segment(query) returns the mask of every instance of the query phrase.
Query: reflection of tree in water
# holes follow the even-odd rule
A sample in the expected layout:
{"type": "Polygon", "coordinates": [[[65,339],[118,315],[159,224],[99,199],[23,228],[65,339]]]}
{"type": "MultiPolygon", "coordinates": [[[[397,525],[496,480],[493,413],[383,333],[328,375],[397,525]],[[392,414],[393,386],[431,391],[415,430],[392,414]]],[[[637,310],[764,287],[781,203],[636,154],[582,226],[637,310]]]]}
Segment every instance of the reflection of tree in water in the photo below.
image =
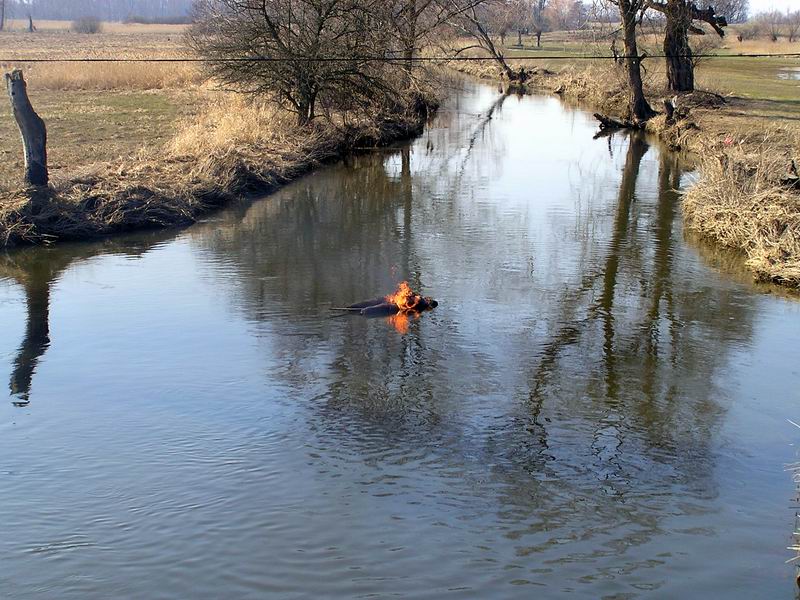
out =
{"type": "MultiPolygon", "coordinates": [[[[407,335],[393,335],[389,327],[372,327],[360,318],[328,319],[326,306],[338,306],[391,291],[401,279],[407,279],[413,288],[436,294],[422,271],[412,232],[421,193],[430,196],[431,189],[421,190],[421,186],[457,188],[467,161],[487,158],[485,145],[494,140],[490,125],[507,96],[481,98],[480,113],[466,115],[460,110],[444,111],[413,152],[425,152],[425,177],[413,177],[411,148],[407,146],[353,158],[298,181],[269,198],[248,207],[244,216],[228,213],[229,221],[193,229],[196,245],[219,257],[239,275],[234,304],[254,321],[269,321],[270,332],[281,336],[276,351],[285,368],[279,375],[297,384],[306,382],[320,352],[319,343],[335,339],[328,365],[335,382],[330,385],[329,407],[351,406],[364,413],[402,420],[435,422],[439,419],[435,395],[447,394],[448,380],[430,376],[445,361],[455,370],[458,359],[456,345],[446,359],[424,342],[422,324],[430,315],[407,322],[407,335]],[[309,336],[293,334],[298,325],[309,336]],[[455,135],[463,144],[447,143],[455,135]],[[467,152],[452,151],[467,146],[467,152]]],[[[468,357],[482,367],[479,355],[468,357]]],[[[502,153],[493,153],[492,160],[501,161],[502,153]]]]}
{"type": "Polygon", "coordinates": [[[397,335],[389,324],[379,326],[359,317],[332,318],[326,307],[338,306],[392,291],[399,280],[408,279],[413,288],[425,290],[425,281],[418,262],[412,236],[414,201],[409,147],[349,159],[346,164],[330,167],[248,208],[243,218],[230,214],[231,222],[192,229],[192,238],[201,249],[223,258],[231,273],[237,273],[234,304],[254,321],[269,321],[269,333],[280,336],[280,343],[274,345],[277,359],[285,368],[276,375],[298,385],[307,383],[322,343],[332,343],[326,369],[331,375],[329,407],[357,404],[364,414],[407,417],[409,404],[396,399],[408,397],[414,406],[431,396],[424,388],[424,371],[435,363],[436,357],[424,354],[419,332],[422,319],[409,319],[407,335],[397,335]],[[389,175],[385,162],[398,159],[398,172],[389,175]],[[294,335],[299,328],[305,335],[294,335]]]}
{"type": "Polygon", "coordinates": [[[325,302],[341,305],[356,300],[366,290],[390,290],[397,281],[384,266],[384,257],[395,257],[400,270],[403,222],[397,213],[405,208],[401,182],[389,177],[382,168],[383,154],[354,157],[348,165],[338,165],[319,172],[312,178],[302,179],[268,199],[251,205],[241,220],[235,214],[229,223],[213,223],[210,227],[199,229],[193,239],[200,240],[202,245],[249,274],[242,282],[246,287],[239,300],[250,316],[256,317],[264,311],[277,310],[289,319],[303,318],[309,308],[325,302]]]}
{"type": "Polygon", "coordinates": [[[158,242],[175,234],[161,233],[122,238],[93,244],[65,244],[55,249],[39,248],[26,248],[0,254],[0,279],[7,278],[17,283],[25,292],[27,311],[25,334],[14,361],[9,386],[11,394],[17,399],[12,403],[20,407],[29,404],[31,384],[38,362],[50,345],[49,313],[51,288],[70,266],[97,255],[113,253],[122,253],[133,256],[141,255],[158,242]]]}
{"type": "MultiPolygon", "coordinates": [[[[446,262],[464,240],[421,244],[420,229],[429,237],[432,229],[420,221],[420,192],[428,182],[414,183],[408,156],[401,153],[399,176],[387,175],[383,157],[359,157],[349,170],[337,167],[303,181],[270,200],[252,205],[242,223],[195,233],[195,243],[231,263],[242,274],[237,302],[253,319],[266,321],[287,367],[281,375],[300,390],[313,389],[314,426],[327,448],[349,447],[376,457],[388,448],[416,456],[422,447],[439,457],[425,468],[460,473],[481,472],[477,495],[496,494],[500,526],[519,543],[519,553],[549,552],[555,560],[572,560],[569,555],[616,556],[657,536],[665,516],[701,510],[705,499],[714,494],[712,438],[724,412],[715,383],[732,347],[749,341],[754,311],[746,293],[699,278],[691,262],[683,259],[678,214],[679,167],[673,154],[659,153],[656,194],[640,171],[650,150],[642,137],[630,138],[617,196],[608,216],[599,211],[592,218],[607,218],[610,229],[601,246],[583,245],[577,284],[562,292],[550,288],[537,309],[546,331],[521,330],[507,341],[471,339],[456,327],[425,327],[426,319],[411,323],[407,336],[394,336],[359,319],[325,321],[319,307],[368,297],[396,281],[387,271],[385,256],[397,257],[398,277],[408,276],[414,285],[424,284],[430,251],[442,252],[436,259],[446,262]],[[498,365],[482,345],[508,348],[502,368],[510,377],[501,381],[492,376],[498,365]],[[555,538],[579,542],[563,548],[555,538]]],[[[481,250],[487,252],[487,268],[493,268],[492,240],[483,235],[481,250]]],[[[439,324],[449,318],[445,309],[426,318],[439,324]]],[[[435,222],[446,237],[448,212],[435,222]]],[[[512,302],[499,310],[516,310],[512,302]]]]}
{"type": "MultiPolygon", "coordinates": [[[[627,548],[643,544],[659,534],[663,515],[691,515],[714,492],[712,438],[725,409],[717,401],[716,373],[724,367],[730,349],[750,339],[754,311],[746,296],[712,283],[698,285],[697,277],[686,270],[686,261],[675,260],[681,235],[675,231],[680,173],[675,155],[660,152],[656,206],[643,203],[636,183],[647,144],[635,136],[629,144],[608,242],[593,272],[584,274],[581,285],[563,294],[555,328],[532,363],[528,390],[514,420],[496,428],[486,446],[489,460],[502,465],[494,470],[504,485],[502,518],[513,538],[523,540],[520,553],[547,552],[568,563],[578,556],[591,560],[625,553],[627,548]],[[557,538],[573,540],[568,549],[558,550],[557,538]],[[591,516],[591,524],[574,515],[577,511],[591,516]]],[[[646,564],[630,557],[627,568],[635,569],[646,564]]]]}
{"type": "Polygon", "coordinates": [[[11,394],[18,398],[15,405],[26,405],[29,401],[29,392],[34,371],[39,358],[43,355],[49,345],[49,300],[50,288],[53,278],[48,260],[28,261],[24,268],[12,263],[7,257],[0,265],[0,273],[17,281],[24,289],[27,305],[27,313],[25,336],[14,361],[9,385],[11,394]]]}

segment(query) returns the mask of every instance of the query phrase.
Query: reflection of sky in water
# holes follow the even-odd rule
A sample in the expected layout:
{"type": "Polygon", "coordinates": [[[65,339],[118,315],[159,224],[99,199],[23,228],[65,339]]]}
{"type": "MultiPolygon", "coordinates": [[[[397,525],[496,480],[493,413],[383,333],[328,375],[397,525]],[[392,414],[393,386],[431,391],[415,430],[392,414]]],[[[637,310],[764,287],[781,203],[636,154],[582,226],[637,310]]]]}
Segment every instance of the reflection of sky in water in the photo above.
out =
{"type": "Polygon", "coordinates": [[[597,127],[588,113],[565,110],[554,97],[499,98],[489,86],[469,86],[415,143],[325,168],[261,201],[232,208],[182,233],[158,232],[98,244],[25,251],[0,258],[0,374],[4,381],[33,364],[28,408],[0,405],[0,452],[3,588],[19,598],[57,589],[59,596],[355,597],[361,595],[496,597],[637,596],[778,597],[793,586],[784,548],[792,525],[787,503],[793,488],[781,465],[791,460],[796,433],[785,421],[796,409],[800,375],[793,359],[800,336],[799,304],[766,295],[709,265],[730,268],[728,260],[705,246],[687,244],[678,211],[679,163],[642,139],[591,139],[597,127]],[[399,277],[440,300],[440,308],[411,321],[404,336],[382,319],[330,318],[328,308],[390,292],[399,277]],[[50,312],[47,340],[36,327],[50,312]]]}

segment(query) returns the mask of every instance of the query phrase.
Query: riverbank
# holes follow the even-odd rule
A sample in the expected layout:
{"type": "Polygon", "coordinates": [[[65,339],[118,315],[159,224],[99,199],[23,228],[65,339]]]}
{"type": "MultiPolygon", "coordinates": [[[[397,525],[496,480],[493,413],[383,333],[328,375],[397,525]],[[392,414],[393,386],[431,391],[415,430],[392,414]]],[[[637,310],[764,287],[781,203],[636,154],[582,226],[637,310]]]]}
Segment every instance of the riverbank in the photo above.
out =
{"type": "Polygon", "coordinates": [[[143,228],[185,226],[195,221],[198,217],[242,195],[269,192],[318,166],[364,148],[383,146],[419,134],[437,102],[430,98],[410,97],[401,101],[392,113],[379,113],[345,121],[321,121],[305,128],[296,127],[293,116],[281,112],[267,104],[249,101],[231,94],[224,94],[178,127],[178,133],[158,153],[145,149],[136,156],[87,166],[43,190],[21,189],[0,192],[0,247],[91,238],[143,228]]]}
{"type": "MultiPolygon", "coordinates": [[[[800,182],[797,170],[800,163],[800,115],[795,116],[788,104],[781,120],[781,108],[774,103],[707,92],[698,92],[675,98],[676,118],[670,121],[662,114],[648,122],[647,131],[659,137],[672,148],[687,150],[698,156],[700,178],[683,196],[684,218],[689,228],[718,243],[745,252],[747,266],[757,280],[773,282],[800,289],[800,182]]],[[[529,65],[530,77],[524,84],[513,84],[519,93],[556,93],[567,101],[582,103],[610,116],[625,117],[627,98],[622,71],[612,67],[590,64],[582,67],[568,66],[557,72],[529,65]]],[[[485,79],[501,80],[501,71],[489,63],[468,62],[459,64],[459,71],[485,79]]],[[[653,107],[660,110],[665,97],[663,84],[658,77],[648,79],[645,91],[653,107]]]]}
{"type": "Polygon", "coordinates": [[[194,63],[108,62],[85,63],[63,62],[24,62],[28,59],[84,57],[106,59],[169,59],[185,55],[182,26],[105,24],[101,33],[92,35],[70,33],[68,22],[41,23],[38,32],[28,33],[19,23],[0,33],[0,53],[11,61],[0,65],[5,71],[23,67],[32,103],[47,125],[51,185],[43,191],[21,189],[23,159],[19,131],[9,110],[0,119],[0,209],[0,247],[96,237],[143,228],[181,226],[243,194],[265,193],[324,163],[363,148],[388,144],[418,134],[437,101],[430,95],[406,93],[389,112],[358,116],[332,114],[306,128],[297,128],[295,118],[264,103],[247,101],[235,93],[215,90],[194,63]]]}

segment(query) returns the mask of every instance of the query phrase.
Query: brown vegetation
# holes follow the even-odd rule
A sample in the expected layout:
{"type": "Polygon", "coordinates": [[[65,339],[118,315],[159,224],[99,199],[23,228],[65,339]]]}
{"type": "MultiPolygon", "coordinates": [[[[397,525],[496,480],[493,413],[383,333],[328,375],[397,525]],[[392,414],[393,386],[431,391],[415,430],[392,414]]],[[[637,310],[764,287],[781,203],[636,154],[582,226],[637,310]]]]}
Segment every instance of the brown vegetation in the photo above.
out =
{"type": "Polygon", "coordinates": [[[101,32],[102,28],[102,24],[100,20],[95,17],[86,16],[78,19],[72,22],[71,29],[74,33],[89,34],[97,34],[101,32]]]}
{"type": "MultiPolygon", "coordinates": [[[[217,91],[195,64],[137,62],[121,63],[23,63],[32,101],[48,125],[51,143],[51,187],[42,192],[19,188],[21,152],[19,138],[11,120],[0,121],[0,152],[8,157],[0,171],[0,246],[92,237],[137,228],[179,225],[192,222],[198,215],[244,193],[269,190],[320,164],[357,149],[385,144],[420,131],[428,112],[436,104],[421,78],[392,95],[391,102],[374,103],[357,112],[326,102],[323,113],[300,129],[265,94],[248,101],[247,95],[217,91]]],[[[184,27],[104,25],[102,33],[83,37],[62,30],[45,31],[46,23],[35,33],[7,32],[0,36],[0,53],[12,59],[69,57],[151,59],[186,56],[183,40],[184,27]]]]}
{"type": "Polygon", "coordinates": [[[141,228],[187,225],[202,214],[241,194],[269,190],[293,179],[314,167],[359,147],[381,145],[420,132],[426,114],[410,108],[406,113],[390,115],[378,114],[347,123],[327,121],[318,123],[311,130],[300,130],[289,123],[286,115],[265,104],[246,102],[240,97],[227,94],[206,107],[199,116],[186,122],[179,133],[159,156],[145,151],[135,158],[89,166],[58,182],[46,191],[20,190],[0,193],[0,247],[24,243],[40,243],[66,239],[81,239],[141,228]]]}
{"type": "Polygon", "coordinates": [[[703,154],[700,163],[702,177],[684,195],[684,213],[687,223],[691,228],[721,244],[744,251],[748,256],[747,264],[759,278],[800,288],[800,189],[791,157],[797,149],[786,148],[785,131],[774,130],[768,133],[738,138],[738,143],[723,152],[703,154]]]}

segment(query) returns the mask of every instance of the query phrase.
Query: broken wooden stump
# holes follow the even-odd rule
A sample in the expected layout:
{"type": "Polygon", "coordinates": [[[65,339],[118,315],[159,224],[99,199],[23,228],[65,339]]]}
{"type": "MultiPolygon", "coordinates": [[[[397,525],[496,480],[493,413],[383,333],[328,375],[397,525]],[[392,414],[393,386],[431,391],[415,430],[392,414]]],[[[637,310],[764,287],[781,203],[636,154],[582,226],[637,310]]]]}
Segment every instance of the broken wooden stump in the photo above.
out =
{"type": "Polygon", "coordinates": [[[675,114],[675,104],[673,100],[665,98],[663,100],[663,104],[665,111],[666,119],[666,123],[669,125],[674,124],[675,120],[674,116],[675,114]]]}
{"type": "Polygon", "coordinates": [[[28,97],[26,84],[21,70],[17,69],[5,75],[7,89],[11,103],[13,113],[23,141],[25,165],[25,182],[34,186],[46,186],[48,182],[47,156],[46,147],[47,139],[45,123],[34,110],[28,97]]]}

